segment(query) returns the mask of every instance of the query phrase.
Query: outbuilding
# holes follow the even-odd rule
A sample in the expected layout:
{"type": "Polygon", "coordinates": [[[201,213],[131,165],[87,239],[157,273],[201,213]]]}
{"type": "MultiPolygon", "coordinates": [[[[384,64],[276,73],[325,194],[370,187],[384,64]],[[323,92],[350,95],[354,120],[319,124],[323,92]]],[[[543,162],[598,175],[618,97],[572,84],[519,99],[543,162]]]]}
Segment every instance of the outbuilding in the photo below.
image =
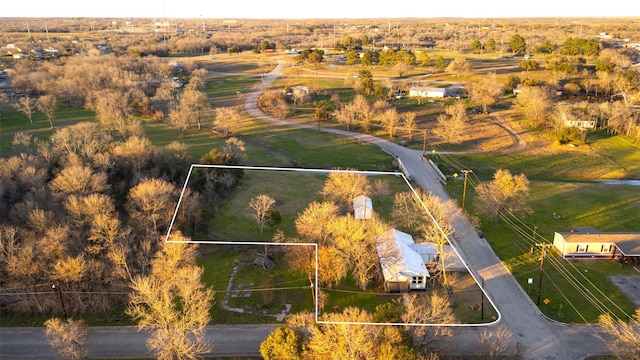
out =
{"type": "Polygon", "coordinates": [[[353,199],[354,218],[360,220],[372,219],[371,218],[373,214],[372,199],[364,195],[360,195],[353,199]]]}

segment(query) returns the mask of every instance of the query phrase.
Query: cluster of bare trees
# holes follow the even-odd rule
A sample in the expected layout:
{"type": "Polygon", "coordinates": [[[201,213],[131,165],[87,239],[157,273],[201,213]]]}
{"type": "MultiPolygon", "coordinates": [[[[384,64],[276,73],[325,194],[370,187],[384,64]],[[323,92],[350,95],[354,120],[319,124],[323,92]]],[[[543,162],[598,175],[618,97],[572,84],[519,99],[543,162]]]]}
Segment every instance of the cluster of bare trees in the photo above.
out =
{"type": "Polygon", "coordinates": [[[59,102],[72,107],[84,107],[93,110],[105,130],[119,133],[124,136],[140,134],[140,126],[135,116],[145,116],[163,119],[183,137],[189,128],[202,129],[202,118],[210,109],[209,99],[203,91],[206,73],[205,69],[191,69],[188,82],[184,86],[170,77],[175,71],[171,66],[155,57],[113,56],[104,56],[95,51],[84,57],[70,57],[58,62],[44,62],[38,65],[31,62],[18,63],[10,72],[13,87],[21,94],[39,94],[21,96],[15,104],[16,109],[25,114],[33,124],[33,113],[37,110],[45,114],[52,128],[56,106],[59,102]]]}
{"type": "MultiPolygon", "coordinates": [[[[395,247],[389,244],[393,239],[381,235],[391,229],[394,224],[388,223],[375,216],[365,221],[354,219],[352,204],[353,199],[360,195],[370,195],[374,190],[382,192],[385,186],[377,182],[375,186],[371,185],[367,177],[361,174],[348,171],[331,172],[322,190],[326,201],[310,203],[305,210],[301,212],[295,222],[299,237],[292,242],[318,243],[318,264],[319,280],[324,286],[331,287],[336,285],[350,273],[360,288],[364,289],[382,279],[382,272],[378,253],[379,249],[390,249],[387,258],[394,258],[400,255],[393,253],[395,247]]],[[[446,237],[453,232],[449,220],[455,213],[455,207],[450,202],[444,203],[431,194],[419,193],[419,198],[412,193],[401,193],[396,196],[393,213],[395,225],[413,229],[421,233],[421,241],[437,243],[441,255],[445,253],[446,237]]],[[[312,280],[315,260],[311,249],[299,246],[289,250],[288,255],[292,267],[305,274],[312,280]]],[[[442,255],[441,274],[445,274],[444,261],[445,255],[442,255]]],[[[448,286],[445,275],[442,281],[448,286]]]]}
{"type": "MultiPolygon", "coordinates": [[[[425,326],[423,324],[455,323],[455,317],[449,307],[447,298],[434,293],[426,296],[404,295],[397,307],[390,303],[378,306],[373,314],[361,309],[349,307],[340,313],[328,313],[320,316],[321,322],[316,322],[311,314],[305,313],[297,314],[287,319],[287,325],[275,329],[260,346],[261,355],[266,359],[420,359],[438,359],[447,352],[435,346],[435,342],[452,336],[453,332],[451,327],[425,326]],[[405,323],[405,326],[378,326],[371,323],[405,323]]],[[[478,354],[482,354],[492,359],[497,359],[506,355],[508,341],[513,335],[501,326],[493,330],[487,330],[483,332],[478,345],[478,354]]]]}
{"type": "Polygon", "coordinates": [[[412,139],[417,126],[416,121],[416,114],[413,112],[407,112],[403,114],[398,113],[397,109],[384,100],[376,100],[373,104],[369,102],[365,96],[357,94],[352,102],[343,104],[338,101],[336,103],[336,109],[333,113],[333,115],[339,123],[344,124],[349,131],[357,126],[366,132],[370,132],[373,126],[382,127],[390,138],[395,138],[399,129],[403,129],[407,135],[409,139],[412,139]]]}
{"type": "MultiPolygon", "coordinates": [[[[36,140],[19,132],[14,140],[16,155],[0,159],[0,288],[12,294],[1,298],[3,310],[48,313],[60,311],[60,303],[51,291],[51,285],[56,284],[64,294],[66,309],[70,314],[108,310],[126,303],[125,293],[132,279],[149,271],[152,259],[171,221],[180,192],[176,184],[183,184],[190,163],[185,144],[173,143],[161,148],[152,145],[146,137],[132,135],[116,141],[96,123],[81,123],[56,130],[48,141],[36,140]]],[[[199,192],[213,191],[210,196],[220,196],[228,188],[212,185],[207,189],[209,179],[202,179],[195,189],[187,192],[174,225],[188,234],[199,231],[201,213],[209,206],[199,192]]],[[[222,157],[242,156],[242,143],[232,141],[220,153],[222,157]]]]}

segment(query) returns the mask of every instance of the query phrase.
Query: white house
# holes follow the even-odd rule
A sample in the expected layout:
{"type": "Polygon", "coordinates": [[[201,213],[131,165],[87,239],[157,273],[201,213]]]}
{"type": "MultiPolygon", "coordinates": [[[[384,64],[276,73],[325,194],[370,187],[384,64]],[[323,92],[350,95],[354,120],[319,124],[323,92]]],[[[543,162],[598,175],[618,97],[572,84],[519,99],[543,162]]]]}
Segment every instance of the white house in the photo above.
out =
{"type": "Polygon", "coordinates": [[[402,292],[412,290],[421,290],[426,289],[426,283],[427,279],[430,275],[425,265],[423,257],[419,252],[414,249],[415,244],[411,235],[394,229],[392,229],[376,237],[377,249],[383,274],[385,291],[388,292],[402,292]]]}
{"type": "Polygon", "coordinates": [[[409,97],[423,97],[440,98],[444,98],[446,95],[446,88],[421,87],[411,87],[409,91],[409,97]]]}
{"type": "Polygon", "coordinates": [[[363,220],[364,219],[370,219],[373,213],[372,200],[368,197],[364,195],[360,195],[353,199],[353,203],[354,215],[355,219],[363,220]]]}

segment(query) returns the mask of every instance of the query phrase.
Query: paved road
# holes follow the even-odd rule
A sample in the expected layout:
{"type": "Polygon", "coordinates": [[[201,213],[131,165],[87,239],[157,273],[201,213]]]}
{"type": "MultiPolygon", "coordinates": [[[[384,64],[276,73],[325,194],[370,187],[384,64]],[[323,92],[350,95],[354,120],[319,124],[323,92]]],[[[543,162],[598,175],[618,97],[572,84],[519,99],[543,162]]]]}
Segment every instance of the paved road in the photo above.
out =
{"type": "MultiPolygon", "coordinates": [[[[86,343],[90,358],[141,358],[148,357],[145,343],[148,336],[148,332],[139,332],[136,327],[128,326],[120,327],[91,327],[88,339],[86,343]]],[[[213,354],[221,356],[254,356],[259,354],[259,344],[279,325],[269,324],[259,324],[255,325],[214,325],[206,327],[206,338],[213,346],[213,354]]],[[[60,359],[57,355],[53,353],[45,340],[43,328],[0,328],[0,359],[4,360],[23,359],[60,359]]]]}
{"type": "MultiPolygon", "coordinates": [[[[611,351],[603,340],[597,334],[596,329],[588,325],[578,324],[567,325],[554,322],[544,317],[495,254],[485,239],[479,238],[475,230],[468,219],[464,214],[460,214],[453,221],[456,238],[453,243],[463,259],[477,279],[484,279],[486,292],[491,301],[495,304],[501,316],[496,326],[506,326],[513,334],[509,352],[515,354],[517,350],[526,359],[579,359],[587,355],[610,353],[611,351]]],[[[370,135],[357,133],[331,128],[320,128],[320,131],[356,138],[381,147],[392,153],[401,160],[411,177],[420,188],[431,192],[445,200],[450,198],[432,170],[422,159],[420,151],[410,149],[370,135]]],[[[454,337],[446,344],[440,344],[452,353],[471,354],[477,352],[479,336],[485,329],[474,327],[455,328],[454,337]]],[[[245,108],[252,117],[298,128],[306,128],[318,132],[318,126],[298,123],[272,117],[264,114],[256,106],[256,100],[260,93],[257,89],[248,94],[245,100],[245,108]]],[[[265,87],[282,74],[284,63],[279,63],[265,78],[265,87]]],[[[516,139],[518,148],[525,145],[516,139]]]]}

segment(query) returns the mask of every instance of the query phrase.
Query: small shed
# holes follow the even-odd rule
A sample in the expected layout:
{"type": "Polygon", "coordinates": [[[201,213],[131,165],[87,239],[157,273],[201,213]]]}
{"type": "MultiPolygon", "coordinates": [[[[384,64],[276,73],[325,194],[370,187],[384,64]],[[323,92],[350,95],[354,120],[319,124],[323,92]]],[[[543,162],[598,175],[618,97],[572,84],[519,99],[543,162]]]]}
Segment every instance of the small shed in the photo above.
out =
{"type": "Polygon", "coordinates": [[[409,97],[423,97],[440,98],[444,98],[446,95],[446,88],[423,87],[411,87],[409,93],[409,97]]]}
{"type": "Polygon", "coordinates": [[[353,199],[353,205],[354,215],[355,219],[362,220],[371,219],[373,213],[372,200],[368,197],[364,195],[360,195],[353,199]]]}

